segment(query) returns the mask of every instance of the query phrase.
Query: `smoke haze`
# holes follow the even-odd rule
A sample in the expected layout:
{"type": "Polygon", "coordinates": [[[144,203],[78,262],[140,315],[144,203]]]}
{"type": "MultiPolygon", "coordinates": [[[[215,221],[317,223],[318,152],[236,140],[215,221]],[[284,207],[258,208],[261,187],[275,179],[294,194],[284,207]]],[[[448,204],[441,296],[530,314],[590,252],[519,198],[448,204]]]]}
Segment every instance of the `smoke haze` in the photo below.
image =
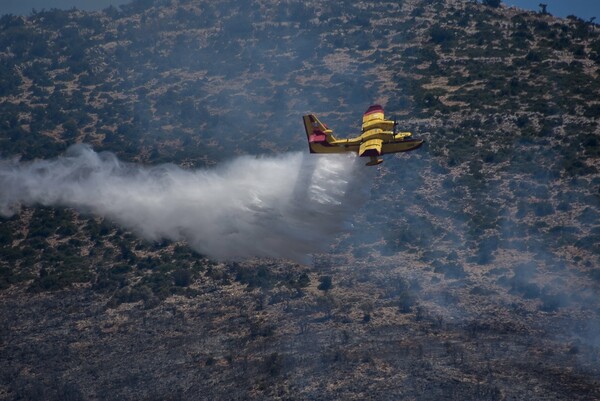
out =
{"type": "Polygon", "coordinates": [[[176,241],[185,240],[198,252],[217,259],[235,259],[247,257],[283,257],[302,260],[309,254],[324,249],[329,244],[330,236],[342,229],[349,213],[362,203],[358,174],[368,174],[366,168],[359,169],[353,155],[341,155],[322,157],[292,153],[272,158],[240,157],[214,170],[185,170],[173,165],[143,166],[120,162],[113,153],[96,153],[87,145],[74,145],[62,156],[55,159],[26,162],[7,160],[0,162],[0,214],[11,217],[23,205],[64,206],[108,218],[149,240],[165,238],[176,241]]]}

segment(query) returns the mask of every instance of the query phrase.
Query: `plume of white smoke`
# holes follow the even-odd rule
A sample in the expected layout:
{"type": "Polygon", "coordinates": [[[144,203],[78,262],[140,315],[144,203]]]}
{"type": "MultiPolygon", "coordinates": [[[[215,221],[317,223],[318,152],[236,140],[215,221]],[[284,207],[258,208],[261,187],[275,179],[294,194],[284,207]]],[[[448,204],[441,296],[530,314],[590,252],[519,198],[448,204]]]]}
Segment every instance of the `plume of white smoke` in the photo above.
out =
{"type": "Polygon", "coordinates": [[[113,153],[96,153],[87,145],[74,145],[62,156],[55,159],[26,162],[15,160],[0,161],[0,215],[9,216],[18,212],[21,205],[67,206],[107,218],[149,240],[168,239],[186,241],[200,253],[219,259],[234,259],[248,257],[285,257],[299,260],[326,247],[334,234],[344,227],[354,209],[360,206],[361,198],[355,188],[365,185],[366,168],[356,167],[355,156],[337,155],[323,157],[293,153],[271,158],[240,157],[218,168],[210,170],[184,170],[174,165],[144,166],[121,162],[113,153]]]}

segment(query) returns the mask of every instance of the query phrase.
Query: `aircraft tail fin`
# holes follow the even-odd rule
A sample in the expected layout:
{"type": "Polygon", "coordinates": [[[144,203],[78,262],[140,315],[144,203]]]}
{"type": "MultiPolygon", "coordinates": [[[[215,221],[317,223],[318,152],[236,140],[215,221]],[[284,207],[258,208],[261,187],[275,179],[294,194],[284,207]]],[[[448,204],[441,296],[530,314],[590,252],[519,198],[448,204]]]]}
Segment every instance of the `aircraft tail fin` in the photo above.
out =
{"type": "Polygon", "coordinates": [[[315,115],[310,114],[303,116],[304,124],[310,151],[312,153],[322,153],[317,149],[323,145],[327,146],[331,140],[335,140],[332,134],[332,130],[330,129],[324,124],[319,121],[315,115]]]}

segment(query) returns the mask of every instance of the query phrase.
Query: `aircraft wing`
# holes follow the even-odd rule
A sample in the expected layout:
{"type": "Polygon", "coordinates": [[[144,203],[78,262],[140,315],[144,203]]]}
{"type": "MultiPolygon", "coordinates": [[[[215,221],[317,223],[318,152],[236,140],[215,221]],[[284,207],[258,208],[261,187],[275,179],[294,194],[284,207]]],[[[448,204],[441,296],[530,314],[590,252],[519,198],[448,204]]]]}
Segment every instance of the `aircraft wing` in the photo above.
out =
{"type": "Polygon", "coordinates": [[[362,121],[362,132],[365,132],[376,127],[380,123],[384,122],[384,111],[382,105],[371,105],[364,114],[362,121]]]}

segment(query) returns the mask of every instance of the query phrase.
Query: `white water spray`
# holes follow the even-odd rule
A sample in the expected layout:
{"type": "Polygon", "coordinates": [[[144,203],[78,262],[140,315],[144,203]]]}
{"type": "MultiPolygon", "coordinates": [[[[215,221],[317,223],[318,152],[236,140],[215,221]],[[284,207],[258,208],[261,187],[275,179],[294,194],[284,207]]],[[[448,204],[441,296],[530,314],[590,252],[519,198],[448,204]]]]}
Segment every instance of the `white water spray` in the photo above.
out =
{"type": "Polygon", "coordinates": [[[149,240],[169,239],[186,241],[198,252],[219,259],[232,259],[248,257],[281,257],[301,259],[308,254],[323,250],[351,217],[353,211],[362,201],[353,187],[366,184],[357,176],[368,174],[353,155],[335,155],[321,156],[292,153],[270,158],[240,157],[216,169],[184,170],[174,165],[144,166],[121,162],[111,152],[96,153],[87,145],[74,145],[62,156],[55,159],[24,162],[13,160],[0,161],[0,214],[7,216],[17,213],[22,205],[64,206],[105,217],[149,240]]]}

